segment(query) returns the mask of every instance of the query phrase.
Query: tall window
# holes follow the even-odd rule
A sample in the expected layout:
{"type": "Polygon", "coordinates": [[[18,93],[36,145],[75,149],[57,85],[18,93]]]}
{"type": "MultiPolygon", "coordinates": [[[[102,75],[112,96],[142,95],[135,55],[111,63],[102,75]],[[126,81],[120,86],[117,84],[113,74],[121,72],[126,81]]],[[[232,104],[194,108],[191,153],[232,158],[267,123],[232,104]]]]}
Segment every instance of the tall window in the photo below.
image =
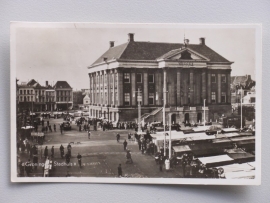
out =
{"type": "Polygon", "coordinates": [[[97,103],[99,103],[99,93],[97,93],[96,102],[97,103]]]}
{"type": "Polygon", "coordinates": [[[149,74],[148,77],[148,82],[150,83],[154,83],[154,74],[149,74]]]}
{"type": "Polygon", "coordinates": [[[216,92],[211,92],[211,103],[216,103],[216,92]]]}
{"type": "Polygon", "coordinates": [[[154,105],[154,93],[149,93],[149,97],[148,101],[149,105],[154,105]]]}
{"type": "Polygon", "coordinates": [[[30,94],[29,91],[30,90],[27,90],[27,94],[30,94]]]}
{"type": "Polygon", "coordinates": [[[20,90],[20,94],[22,94],[22,90],[20,90]]]}
{"type": "Polygon", "coordinates": [[[119,93],[115,92],[115,97],[116,105],[118,105],[118,94],[119,93]]]}
{"type": "Polygon", "coordinates": [[[141,73],[137,73],[137,78],[136,76],[137,82],[138,83],[142,83],[142,74],[141,73]]]}
{"type": "Polygon", "coordinates": [[[130,83],[130,73],[124,73],[124,83],[130,83]]]}
{"type": "Polygon", "coordinates": [[[105,91],[105,97],[104,101],[105,99],[105,104],[108,104],[107,97],[107,93],[105,91]]]}
{"type": "Polygon", "coordinates": [[[222,103],[226,103],[226,94],[227,93],[223,92],[221,94],[221,101],[222,103]]]}
{"type": "Polygon", "coordinates": [[[26,94],[26,90],[24,90],[24,94],[26,94]]]}
{"type": "Polygon", "coordinates": [[[103,95],[104,94],[100,93],[101,95],[101,100],[100,102],[102,105],[103,101],[103,95]]]}
{"type": "Polygon", "coordinates": [[[216,75],[215,74],[211,74],[211,81],[212,83],[216,83],[216,75]]]}
{"type": "Polygon", "coordinates": [[[125,93],[124,96],[124,105],[130,105],[130,93],[125,93]]]}
{"type": "Polygon", "coordinates": [[[113,92],[111,92],[111,103],[113,103],[113,92]]]}
{"type": "Polygon", "coordinates": [[[226,83],[226,76],[227,75],[223,74],[221,76],[221,83],[226,83]]]}

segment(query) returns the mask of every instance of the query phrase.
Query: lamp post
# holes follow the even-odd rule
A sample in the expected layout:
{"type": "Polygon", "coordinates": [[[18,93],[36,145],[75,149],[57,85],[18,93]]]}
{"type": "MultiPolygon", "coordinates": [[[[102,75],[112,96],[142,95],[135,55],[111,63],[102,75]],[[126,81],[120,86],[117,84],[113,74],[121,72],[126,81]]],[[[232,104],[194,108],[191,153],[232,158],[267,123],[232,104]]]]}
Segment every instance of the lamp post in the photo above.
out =
{"type": "Polygon", "coordinates": [[[241,87],[241,96],[240,100],[241,104],[241,126],[240,130],[244,129],[243,128],[242,123],[242,118],[243,120],[242,115],[242,91],[243,93],[242,89],[242,85],[241,87]]]}
{"type": "Polygon", "coordinates": [[[141,92],[140,88],[138,88],[138,91],[134,91],[133,93],[133,97],[135,97],[135,93],[139,94],[137,95],[138,109],[138,132],[142,132],[141,125],[141,109],[142,95],[141,96],[142,90],[141,92]]]}
{"type": "Polygon", "coordinates": [[[166,108],[165,110],[166,106],[166,94],[167,92],[165,88],[163,88],[163,119],[164,133],[164,158],[166,155],[166,131],[165,133],[166,129],[165,124],[166,123],[165,114],[166,108]]]}
{"type": "Polygon", "coordinates": [[[206,99],[204,99],[204,128],[206,124],[206,120],[205,109],[205,105],[206,99]]]}

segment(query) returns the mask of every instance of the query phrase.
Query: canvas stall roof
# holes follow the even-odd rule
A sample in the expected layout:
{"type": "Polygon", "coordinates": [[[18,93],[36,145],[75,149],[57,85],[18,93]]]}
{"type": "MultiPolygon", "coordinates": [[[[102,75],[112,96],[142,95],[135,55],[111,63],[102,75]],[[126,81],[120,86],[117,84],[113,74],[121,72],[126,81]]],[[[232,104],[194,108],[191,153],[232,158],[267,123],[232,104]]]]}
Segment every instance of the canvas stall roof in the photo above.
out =
{"type": "Polygon", "coordinates": [[[174,146],[173,149],[175,152],[186,152],[191,151],[190,147],[187,145],[184,145],[180,146],[174,146]]]}
{"type": "Polygon", "coordinates": [[[254,162],[250,162],[246,163],[248,164],[253,167],[254,167],[255,170],[256,166],[256,162],[255,161],[254,162]]]}
{"type": "Polygon", "coordinates": [[[227,155],[218,155],[218,156],[202,157],[200,157],[198,158],[201,163],[205,165],[208,164],[213,163],[217,163],[218,161],[218,163],[222,162],[233,161],[233,159],[227,155]]]}
{"type": "Polygon", "coordinates": [[[224,169],[224,173],[230,172],[245,171],[250,171],[255,169],[256,168],[252,166],[247,163],[241,163],[243,164],[234,163],[236,164],[232,164],[221,166],[223,167],[220,167],[224,169]]]}
{"type": "Polygon", "coordinates": [[[225,173],[225,175],[226,179],[254,179],[255,177],[255,170],[250,170],[252,171],[245,171],[231,172],[225,173]]]}
{"type": "Polygon", "coordinates": [[[208,130],[211,126],[200,126],[192,128],[194,132],[200,132],[208,130]]]}
{"type": "Polygon", "coordinates": [[[20,128],[22,129],[34,129],[34,127],[32,126],[26,126],[24,127],[20,128]]]}
{"type": "Polygon", "coordinates": [[[193,141],[206,140],[211,140],[215,139],[215,136],[213,135],[207,135],[204,133],[199,134],[201,135],[190,137],[193,141]]]}
{"type": "Polygon", "coordinates": [[[218,138],[213,140],[212,143],[229,143],[232,141],[228,138],[224,137],[222,138],[218,138]]]}
{"type": "Polygon", "coordinates": [[[239,130],[235,128],[223,128],[222,131],[226,133],[231,132],[239,132],[239,130]]]}
{"type": "Polygon", "coordinates": [[[250,140],[255,140],[255,136],[244,136],[244,137],[230,138],[233,142],[243,141],[250,140]]]}

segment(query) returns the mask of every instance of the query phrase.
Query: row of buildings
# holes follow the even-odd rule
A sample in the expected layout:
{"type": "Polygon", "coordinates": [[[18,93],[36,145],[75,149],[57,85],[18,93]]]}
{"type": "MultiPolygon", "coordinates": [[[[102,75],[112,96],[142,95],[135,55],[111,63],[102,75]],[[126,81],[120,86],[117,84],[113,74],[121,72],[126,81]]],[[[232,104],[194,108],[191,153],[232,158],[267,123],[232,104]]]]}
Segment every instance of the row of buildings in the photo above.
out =
{"type": "MultiPolygon", "coordinates": [[[[113,121],[130,121],[138,117],[138,101],[141,105],[142,118],[149,121],[158,120],[162,120],[162,111],[164,103],[166,115],[171,114],[173,122],[188,122],[192,121],[197,122],[202,121],[204,112],[205,112],[207,121],[217,119],[223,115],[229,115],[232,111],[231,98],[232,80],[236,81],[231,75],[231,62],[207,46],[205,38],[200,38],[200,44],[190,44],[188,39],[184,39],[184,43],[139,42],[134,40],[134,33],[128,33],[128,42],[114,47],[114,41],[109,42],[109,49],[96,60],[93,64],[88,67],[88,72],[90,83],[90,116],[95,117],[103,117],[113,121]]],[[[238,84],[243,86],[242,81],[238,84]]]]}
{"type": "Polygon", "coordinates": [[[53,86],[49,85],[47,80],[45,86],[40,85],[36,80],[32,79],[27,83],[23,82],[17,85],[17,97],[18,111],[25,109],[32,111],[44,111],[65,110],[73,108],[73,92],[71,86],[65,81],[57,81],[53,86]]]}

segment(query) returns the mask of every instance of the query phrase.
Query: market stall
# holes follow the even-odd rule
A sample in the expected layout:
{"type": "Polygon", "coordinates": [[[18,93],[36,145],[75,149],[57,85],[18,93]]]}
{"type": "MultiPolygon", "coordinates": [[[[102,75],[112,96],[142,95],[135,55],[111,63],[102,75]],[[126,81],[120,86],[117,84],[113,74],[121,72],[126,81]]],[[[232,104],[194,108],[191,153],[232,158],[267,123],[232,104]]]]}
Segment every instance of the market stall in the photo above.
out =
{"type": "Polygon", "coordinates": [[[219,155],[217,156],[203,157],[199,157],[198,160],[208,168],[220,166],[231,164],[234,162],[234,159],[233,159],[227,155],[219,155]]]}
{"type": "Polygon", "coordinates": [[[234,162],[236,163],[243,163],[255,161],[255,156],[249,153],[248,153],[241,149],[228,149],[230,150],[226,150],[227,155],[236,161],[234,162]]]}

